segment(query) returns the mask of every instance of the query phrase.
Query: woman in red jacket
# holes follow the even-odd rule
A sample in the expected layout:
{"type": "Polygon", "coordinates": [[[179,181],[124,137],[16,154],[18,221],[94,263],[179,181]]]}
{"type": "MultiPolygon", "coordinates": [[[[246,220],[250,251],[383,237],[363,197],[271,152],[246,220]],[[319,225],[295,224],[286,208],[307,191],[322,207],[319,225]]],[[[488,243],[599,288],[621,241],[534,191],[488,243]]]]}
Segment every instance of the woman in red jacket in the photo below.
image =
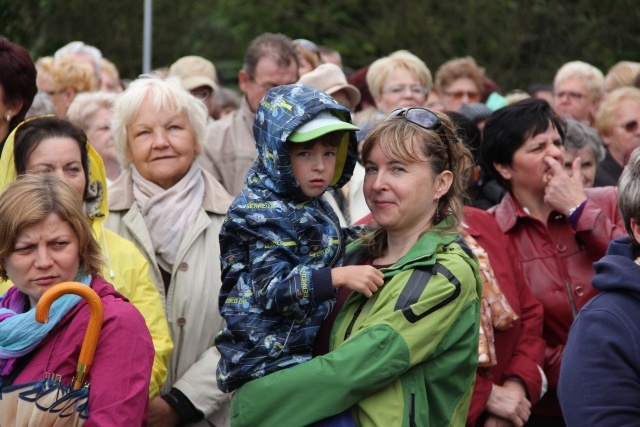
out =
{"type": "Polygon", "coordinates": [[[544,368],[549,384],[549,391],[533,409],[533,414],[527,426],[563,426],[564,422],[556,394],[561,358],[570,327],[577,313],[597,292],[590,284],[594,274],[592,264],[603,256],[611,239],[624,236],[625,230],[616,204],[617,190],[613,187],[583,189],[580,158],[576,158],[569,174],[563,168],[564,121],[554,113],[546,100],[526,99],[498,110],[487,120],[482,148],[483,161],[495,178],[508,192],[501,202],[491,210],[501,230],[507,237],[515,251],[514,256],[522,269],[527,284],[544,307],[544,325],[543,336],[546,342],[544,368]]]}

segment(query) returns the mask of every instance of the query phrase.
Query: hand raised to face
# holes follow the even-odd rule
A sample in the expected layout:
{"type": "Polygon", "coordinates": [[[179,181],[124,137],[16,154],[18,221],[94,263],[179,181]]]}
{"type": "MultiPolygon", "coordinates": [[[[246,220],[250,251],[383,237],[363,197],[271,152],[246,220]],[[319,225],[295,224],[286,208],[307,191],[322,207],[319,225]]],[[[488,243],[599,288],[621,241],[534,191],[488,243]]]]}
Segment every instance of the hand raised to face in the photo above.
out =
{"type": "Polygon", "coordinates": [[[563,214],[568,216],[570,210],[581,204],[587,197],[583,185],[583,181],[581,169],[581,158],[573,159],[571,174],[568,174],[564,169],[562,164],[552,157],[548,156],[544,160],[551,170],[545,177],[546,183],[544,201],[555,210],[563,214]]]}

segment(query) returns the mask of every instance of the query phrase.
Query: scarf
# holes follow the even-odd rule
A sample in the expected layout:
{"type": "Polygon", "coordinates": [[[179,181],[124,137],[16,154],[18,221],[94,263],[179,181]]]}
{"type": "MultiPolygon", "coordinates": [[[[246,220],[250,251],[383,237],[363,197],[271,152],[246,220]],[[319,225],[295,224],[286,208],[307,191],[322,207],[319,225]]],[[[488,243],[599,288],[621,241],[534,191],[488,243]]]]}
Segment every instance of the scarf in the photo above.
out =
{"type": "MultiPolygon", "coordinates": [[[[66,294],[57,299],[50,308],[48,322],[43,324],[35,321],[35,306],[24,312],[28,297],[13,285],[0,300],[0,376],[8,375],[12,370],[17,359],[31,352],[48,334],[60,321],[63,317],[81,301],[82,297],[72,294],[66,294]]],[[[78,275],[74,280],[90,287],[92,276],[84,276],[78,275]]]]}
{"type": "Polygon", "coordinates": [[[177,253],[185,233],[196,218],[204,200],[204,181],[199,164],[194,161],[186,175],[180,181],[170,188],[166,190],[142,177],[136,168],[132,166],[133,191],[134,199],[141,212],[149,233],[160,266],[167,272],[172,272],[177,253]]]}
{"type": "Polygon", "coordinates": [[[466,242],[478,260],[480,276],[483,282],[483,293],[481,302],[479,346],[479,361],[478,366],[483,367],[491,367],[497,364],[494,341],[494,329],[501,330],[506,330],[511,328],[513,324],[519,317],[513,310],[501,290],[496,279],[487,254],[485,250],[461,227],[460,232],[466,242]]]}

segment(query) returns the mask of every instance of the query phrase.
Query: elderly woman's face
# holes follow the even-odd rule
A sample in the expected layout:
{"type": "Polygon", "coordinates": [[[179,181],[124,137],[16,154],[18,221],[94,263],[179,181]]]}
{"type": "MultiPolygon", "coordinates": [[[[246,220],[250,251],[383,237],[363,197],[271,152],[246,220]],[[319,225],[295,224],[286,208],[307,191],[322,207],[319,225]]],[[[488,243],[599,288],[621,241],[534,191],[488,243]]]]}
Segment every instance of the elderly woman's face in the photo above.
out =
{"type": "Polygon", "coordinates": [[[80,148],[75,140],[69,137],[55,137],[42,140],[34,149],[28,159],[26,165],[27,173],[51,173],[65,181],[75,189],[82,200],[86,183],[84,169],[82,163],[80,148]]]}
{"type": "Polygon", "coordinates": [[[113,114],[111,110],[107,108],[100,108],[93,113],[88,119],[88,127],[85,129],[88,140],[105,162],[110,161],[117,160],[117,151],[114,143],[113,136],[110,128],[110,124],[113,114]]]}
{"type": "Polygon", "coordinates": [[[395,70],[383,83],[380,98],[375,100],[377,109],[383,113],[387,114],[399,108],[412,107],[420,107],[424,106],[426,99],[426,88],[422,86],[418,78],[410,71],[403,68],[395,70]]]}
{"type": "Polygon", "coordinates": [[[584,147],[576,151],[569,149],[565,149],[564,154],[564,169],[570,176],[572,173],[572,165],[574,160],[579,156],[581,160],[581,170],[584,188],[589,188],[593,187],[596,171],[596,162],[594,152],[588,147],[584,147]]]}
{"type": "Polygon", "coordinates": [[[2,265],[9,278],[20,291],[28,296],[32,306],[35,306],[46,290],[59,283],[74,280],[78,272],[80,263],[78,238],[70,225],[64,221],[55,213],[51,213],[43,220],[35,224],[26,225],[19,231],[14,248],[8,256],[2,260],[2,265]]]}
{"type": "Polygon", "coordinates": [[[445,107],[446,111],[458,112],[464,104],[475,102],[479,102],[481,98],[481,92],[474,80],[466,77],[460,77],[452,82],[444,91],[441,95],[441,99],[445,107]]]}
{"type": "Polygon", "coordinates": [[[640,103],[634,100],[626,99],[621,101],[615,115],[610,135],[602,137],[604,144],[611,153],[614,159],[624,159],[625,155],[636,147],[640,145],[640,103]]]}
{"type": "Polygon", "coordinates": [[[127,144],[131,161],[142,177],[165,189],[170,188],[183,178],[190,168],[197,154],[195,135],[185,111],[178,114],[155,110],[151,101],[148,96],[141,105],[138,115],[126,128],[127,134],[127,144]]]}
{"type": "Polygon", "coordinates": [[[365,161],[364,193],[367,205],[371,211],[377,224],[389,232],[403,233],[422,232],[431,226],[430,222],[435,212],[437,199],[448,190],[448,185],[443,186],[442,180],[438,177],[434,177],[430,163],[421,153],[420,155],[425,161],[415,162],[406,162],[388,157],[380,147],[380,142],[376,142],[365,161]]]}

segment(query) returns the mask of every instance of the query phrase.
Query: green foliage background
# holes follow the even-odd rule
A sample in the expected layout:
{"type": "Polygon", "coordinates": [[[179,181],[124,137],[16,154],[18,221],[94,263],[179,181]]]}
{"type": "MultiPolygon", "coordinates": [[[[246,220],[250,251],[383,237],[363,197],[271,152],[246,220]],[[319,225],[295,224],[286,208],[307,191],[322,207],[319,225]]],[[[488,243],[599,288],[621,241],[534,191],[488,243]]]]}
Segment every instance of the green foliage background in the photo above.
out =
{"type": "MultiPolygon", "coordinates": [[[[246,48],[251,39],[263,32],[281,32],[293,38],[305,38],[334,48],[341,52],[346,66],[354,70],[398,49],[408,49],[423,59],[434,74],[440,64],[453,57],[471,55],[503,89],[524,88],[532,83],[551,82],[556,69],[565,62],[578,59],[590,62],[604,71],[620,60],[640,61],[640,3],[636,0],[578,0],[564,1],[542,0],[439,0],[340,0],[153,0],[153,67],[168,66],[179,57],[189,54],[202,55],[215,63],[223,83],[233,85],[246,48]]],[[[104,55],[117,64],[124,78],[135,78],[142,69],[142,38],[143,0],[0,0],[0,33],[28,49],[34,58],[50,54],[69,41],[82,40],[101,49],[104,55]]]]}

